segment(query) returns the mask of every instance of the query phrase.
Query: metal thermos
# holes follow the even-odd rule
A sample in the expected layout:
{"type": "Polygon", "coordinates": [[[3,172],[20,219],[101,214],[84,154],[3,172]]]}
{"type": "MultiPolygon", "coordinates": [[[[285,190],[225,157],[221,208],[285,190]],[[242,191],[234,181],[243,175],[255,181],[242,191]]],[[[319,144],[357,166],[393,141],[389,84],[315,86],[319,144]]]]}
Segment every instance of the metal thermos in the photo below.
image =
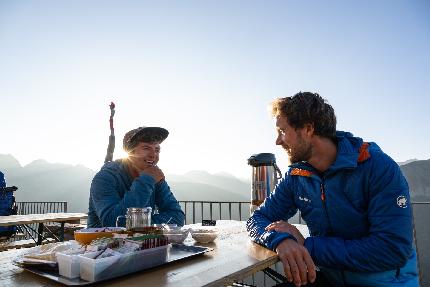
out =
{"type": "Polygon", "coordinates": [[[259,153],[251,156],[248,160],[248,164],[252,166],[252,172],[251,195],[251,203],[250,210],[251,214],[253,213],[271,192],[272,192],[278,181],[278,179],[281,179],[282,175],[280,170],[276,164],[276,160],[274,154],[270,153],[259,153]]]}

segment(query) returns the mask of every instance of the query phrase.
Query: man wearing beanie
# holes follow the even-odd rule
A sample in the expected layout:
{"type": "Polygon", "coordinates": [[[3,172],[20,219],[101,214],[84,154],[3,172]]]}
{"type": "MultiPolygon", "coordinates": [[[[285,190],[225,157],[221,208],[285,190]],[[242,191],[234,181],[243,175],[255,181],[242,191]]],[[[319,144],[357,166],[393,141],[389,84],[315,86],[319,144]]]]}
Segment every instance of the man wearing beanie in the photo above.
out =
{"type": "Polygon", "coordinates": [[[153,211],[158,210],[158,213],[152,214],[152,223],[168,223],[183,226],[185,216],[164,178],[163,172],[157,165],[159,159],[160,145],[167,137],[169,133],[166,129],[158,127],[139,127],[126,133],[123,140],[123,148],[129,154],[128,158],[121,159],[106,163],[95,176],[91,185],[90,192],[88,218],[88,227],[103,227],[116,226],[116,217],[126,214],[127,208],[134,207],[151,207],[153,211]]]}

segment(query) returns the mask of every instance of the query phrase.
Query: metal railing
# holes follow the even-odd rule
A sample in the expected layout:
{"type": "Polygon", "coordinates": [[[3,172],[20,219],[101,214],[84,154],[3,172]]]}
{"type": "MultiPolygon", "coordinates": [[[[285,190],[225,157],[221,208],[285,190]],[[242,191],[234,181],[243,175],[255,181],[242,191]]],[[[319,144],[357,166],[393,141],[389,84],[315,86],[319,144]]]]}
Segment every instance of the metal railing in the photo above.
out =
{"type": "MultiPolygon", "coordinates": [[[[250,216],[250,201],[183,201],[179,201],[181,207],[184,212],[186,217],[185,224],[191,224],[200,222],[204,219],[217,220],[235,220],[246,221],[250,216]]],[[[305,222],[302,220],[300,210],[296,215],[289,220],[288,222],[301,224],[305,222]]]]}
{"type": "Polygon", "coordinates": [[[57,202],[17,202],[18,212],[18,214],[35,214],[54,213],[67,212],[67,202],[63,201],[59,201],[57,202]]]}
{"type": "Polygon", "coordinates": [[[249,217],[249,206],[250,202],[246,201],[227,202],[223,201],[178,201],[181,207],[185,214],[186,219],[184,223],[188,224],[200,222],[207,219],[214,220],[247,220],[249,217]]]}

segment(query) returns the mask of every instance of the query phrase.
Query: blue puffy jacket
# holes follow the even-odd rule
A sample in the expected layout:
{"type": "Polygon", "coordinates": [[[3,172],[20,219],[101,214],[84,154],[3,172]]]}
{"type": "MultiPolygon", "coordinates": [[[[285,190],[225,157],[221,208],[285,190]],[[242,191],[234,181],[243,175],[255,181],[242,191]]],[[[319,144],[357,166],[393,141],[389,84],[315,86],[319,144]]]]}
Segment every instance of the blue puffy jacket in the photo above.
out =
{"type": "Polygon", "coordinates": [[[152,207],[153,212],[158,206],[159,214],[152,214],[152,223],[164,223],[168,222],[183,226],[185,217],[178,202],[172,193],[166,181],[162,180],[157,183],[150,175],[141,175],[134,179],[129,173],[126,165],[120,160],[106,163],[95,176],[92,182],[90,192],[88,218],[88,227],[102,227],[115,226],[117,216],[125,215],[128,207],[152,207]]]}
{"type": "Polygon", "coordinates": [[[310,236],[305,241],[305,246],[316,264],[334,286],[418,286],[416,255],[413,245],[412,213],[408,185],[400,170],[399,166],[374,143],[367,143],[347,132],[337,132],[337,156],[335,161],[322,175],[305,161],[292,165],[282,181],[278,184],[273,192],[247,222],[248,231],[253,240],[274,250],[280,242],[287,238],[295,238],[290,234],[273,231],[267,232],[263,229],[272,222],[291,218],[299,209],[310,230],[310,236]]]}

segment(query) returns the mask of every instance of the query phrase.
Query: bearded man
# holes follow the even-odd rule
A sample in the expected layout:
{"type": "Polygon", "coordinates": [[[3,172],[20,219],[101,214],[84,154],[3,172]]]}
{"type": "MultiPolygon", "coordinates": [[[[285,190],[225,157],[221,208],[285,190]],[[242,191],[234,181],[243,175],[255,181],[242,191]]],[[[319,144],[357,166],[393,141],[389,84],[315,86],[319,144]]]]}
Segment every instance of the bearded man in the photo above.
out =
{"type": "Polygon", "coordinates": [[[157,165],[160,153],[160,145],[167,137],[169,133],[166,129],[158,127],[140,127],[127,132],[123,140],[123,148],[128,154],[127,158],[106,163],[95,176],[92,182],[90,190],[88,221],[88,227],[108,227],[115,226],[117,217],[126,213],[127,208],[134,207],[140,208],[151,207],[153,212],[157,210],[152,216],[152,223],[169,223],[183,226],[185,217],[178,202],[166,182],[162,171],[157,165]]]}
{"type": "Polygon", "coordinates": [[[309,286],[418,286],[416,254],[413,244],[413,234],[412,215],[408,185],[397,164],[374,143],[366,142],[348,132],[336,131],[336,119],[333,107],[317,94],[306,92],[289,97],[277,99],[272,104],[272,113],[276,120],[277,135],[276,144],[282,146],[289,156],[291,165],[285,176],[266,200],[253,214],[247,223],[248,232],[253,240],[277,252],[283,264],[286,277],[290,283],[286,283],[282,286],[299,286],[309,284],[309,286]],[[299,210],[310,231],[310,237],[305,239],[298,229],[286,221],[295,214],[299,210]],[[317,266],[321,272],[316,272],[317,266]]]}

